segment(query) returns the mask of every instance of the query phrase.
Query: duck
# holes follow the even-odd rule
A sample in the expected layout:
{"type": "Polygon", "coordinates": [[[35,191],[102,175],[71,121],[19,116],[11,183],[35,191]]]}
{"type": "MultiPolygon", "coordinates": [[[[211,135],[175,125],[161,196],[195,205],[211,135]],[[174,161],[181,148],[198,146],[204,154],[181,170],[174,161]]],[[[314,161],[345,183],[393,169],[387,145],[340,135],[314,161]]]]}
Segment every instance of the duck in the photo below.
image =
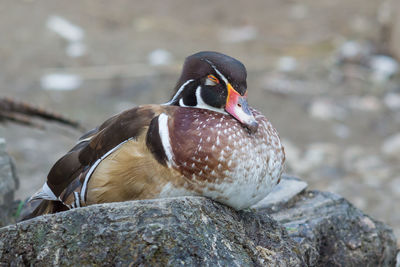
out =
{"type": "Polygon", "coordinates": [[[23,216],[23,220],[38,216],[101,203],[186,196],[203,196],[238,210],[246,209],[265,198],[280,181],[285,159],[285,152],[278,133],[269,120],[258,111],[247,104],[247,72],[245,67],[239,60],[218,52],[204,51],[188,56],[185,60],[180,77],[170,100],[163,104],[152,104],[138,106],[115,115],[82,136],[73,148],[57,161],[51,169],[42,188],[29,199],[27,211],[23,216]]]}

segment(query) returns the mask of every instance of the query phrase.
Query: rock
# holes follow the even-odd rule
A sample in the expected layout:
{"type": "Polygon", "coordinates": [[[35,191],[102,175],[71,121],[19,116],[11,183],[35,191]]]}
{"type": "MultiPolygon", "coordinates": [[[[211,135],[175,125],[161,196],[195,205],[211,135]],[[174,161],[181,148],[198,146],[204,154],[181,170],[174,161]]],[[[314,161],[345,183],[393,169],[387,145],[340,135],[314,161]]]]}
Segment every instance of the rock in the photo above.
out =
{"type": "Polygon", "coordinates": [[[369,65],[373,73],[372,74],[372,79],[376,82],[385,82],[399,71],[399,64],[394,58],[384,55],[373,55],[370,60],[369,65]]]}
{"type": "Polygon", "coordinates": [[[297,60],[293,57],[288,56],[284,56],[284,57],[279,58],[277,65],[277,69],[282,72],[292,72],[296,70],[297,66],[297,60]]]}
{"type": "Polygon", "coordinates": [[[311,104],[309,108],[309,113],[311,117],[322,120],[337,120],[341,121],[345,119],[347,115],[347,111],[342,107],[340,106],[328,99],[322,98],[318,98],[320,99],[315,99],[311,104]]]}
{"type": "Polygon", "coordinates": [[[387,94],[386,94],[383,100],[384,103],[389,109],[394,110],[400,110],[400,94],[398,93],[389,93],[387,94]]]}
{"type": "Polygon", "coordinates": [[[396,246],[396,239],[391,229],[384,224],[375,220],[364,214],[339,195],[331,193],[315,191],[307,191],[298,196],[296,201],[289,203],[277,211],[271,208],[258,211],[258,214],[269,214],[287,229],[290,237],[297,242],[299,251],[304,255],[307,266],[394,266],[397,251],[396,246]]]}
{"type": "Polygon", "coordinates": [[[157,49],[153,51],[148,55],[148,60],[150,65],[154,66],[158,66],[167,65],[171,64],[172,60],[172,54],[168,51],[164,49],[157,49]]]}
{"type": "Polygon", "coordinates": [[[361,63],[371,54],[371,49],[370,45],[366,43],[362,43],[354,40],[348,40],[343,43],[338,49],[336,53],[336,61],[339,63],[347,63],[347,62],[360,64],[361,63]]]}
{"type": "Polygon", "coordinates": [[[74,58],[83,56],[86,52],[86,46],[83,41],[84,41],[85,33],[83,29],[77,25],[74,24],[62,17],[55,15],[51,15],[47,20],[46,24],[48,29],[55,33],[67,41],[68,43],[66,50],[67,55],[74,58]]]}
{"type": "Polygon", "coordinates": [[[48,29],[54,32],[66,40],[70,42],[75,42],[83,40],[85,34],[82,28],[74,24],[62,17],[56,15],[52,15],[47,19],[47,23],[46,24],[48,29]]]}
{"type": "Polygon", "coordinates": [[[11,223],[15,222],[14,212],[16,211],[16,206],[14,200],[14,192],[18,187],[18,179],[16,175],[15,167],[12,160],[9,156],[6,151],[6,145],[4,139],[0,138],[0,227],[7,225],[11,223]]]}
{"type": "Polygon", "coordinates": [[[41,77],[41,85],[42,89],[47,90],[55,90],[64,91],[75,90],[81,87],[81,86],[83,82],[82,78],[78,75],[74,74],[58,73],[51,73],[49,74],[45,74],[45,75],[41,77]]]}
{"type": "Polygon", "coordinates": [[[67,265],[78,266],[98,265],[133,266],[282,266],[304,266],[301,254],[297,251],[295,242],[289,238],[286,231],[270,216],[249,211],[238,212],[205,198],[199,197],[183,197],[164,199],[102,204],[51,215],[37,217],[37,218],[0,229],[0,265],[5,263],[13,265],[24,264],[39,266],[67,265]]]}
{"type": "Polygon", "coordinates": [[[382,223],[374,220],[364,214],[338,195],[314,191],[306,191],[286,201],[280,201],[278,210],[271,206],[264,208],[237,212],[232,209],[202,197],[187,197],[102,204],[39,217],[0,229],[0,265],[22,265],[45,266],[61,265],[84,266],[90,265],[143,266],[303,266],[394,266],[396,256],[396,241],[391,229],[382,223]]]}
{"type": "Polygon", "coordinates": [[[351,131],[349,127],[344,124],[336,124],[332,127],[334,134],[340,138],[345,139],[346,139],[351,135],[351,131]]]}
{"type": "Polygon", "coordinates": [[[400,158],[400,133],[391,136],[385,140],[381,148],[382,152],[389,157],[400,158]]]}

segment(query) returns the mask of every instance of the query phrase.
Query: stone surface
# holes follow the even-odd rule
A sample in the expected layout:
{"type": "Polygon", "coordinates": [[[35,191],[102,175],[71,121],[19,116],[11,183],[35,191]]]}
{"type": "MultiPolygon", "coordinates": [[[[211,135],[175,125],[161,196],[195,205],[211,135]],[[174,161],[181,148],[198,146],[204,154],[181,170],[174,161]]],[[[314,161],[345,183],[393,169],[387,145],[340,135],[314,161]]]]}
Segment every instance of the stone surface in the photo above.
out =
{"type": "Polygon", "coordinates": [[[4,139],[0,138],[0,227],[7,225],[15,221],[15,218],[12,216],[15,211],[14,192],[18,187],[18,180],[16,174],[15,167],[12,160],[9,156],[6,151],[6,145],[4,139]]]}
{"type": "Polygon", "coordinates": [[[277,210],[272,207],[268,209],[260,210],[259,213],[269,214],[287,229],[289,236],[298,243],[300,252],[303,254],[308,266],[394,266],[396,259],[396,239],[392,231],[388,226],[369,217],[356,208],[342,197],[333,193],[314,191],[307,191],[298,196],[296,201],[291,202],[277,210]]]}
{"type": "Polygon", "coordinates": [[[384,154],[388,156],[400,158],[400,133],[396,134],[387,138],[382,145],[382,147],[381,149],[384,154]]]}
{"type": "Polygon", "coordinates": [[[238,213],[227,207],[201,197],[187,197],[156,200],[103,204],[40,217],[0,229],[0,264],[44,266],[64,265],[81,266],[97,265],[134,266],[254,266],[300,266],[304,265],[301,255],[296,248],[295,242],[289,238],[286,231],[268,215],[260,215],[252,211],[238,213]]]}
{"type": "Polygon", "coordinates": [[[44,266],[70,265],[75,266],[109,265],[120,266],[248,266],[394,266],[396,255],[396,240],[391,230],[385,225],[367,216],[338,195],[313,191],[305,191],[284,204],[280,202],[280,210],[273,207],[236,212],[225,206],[201,197],[188,197],[103,204],[40,217],[0,229],[0,264],[44,266]]]}

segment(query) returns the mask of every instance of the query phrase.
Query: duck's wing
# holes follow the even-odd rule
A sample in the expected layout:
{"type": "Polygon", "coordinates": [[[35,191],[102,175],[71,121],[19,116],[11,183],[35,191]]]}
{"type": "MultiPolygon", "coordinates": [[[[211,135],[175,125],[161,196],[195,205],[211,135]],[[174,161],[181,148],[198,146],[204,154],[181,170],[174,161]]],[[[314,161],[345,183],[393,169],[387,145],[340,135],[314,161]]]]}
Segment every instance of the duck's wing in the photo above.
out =
{"type": "Polygon", "coordinates": [[[74,147],[65,155],[56,162],[48,174],[47,181],[39,191],[32,196],[29,202],[35,203],[38,199],[41,203],[35,206],[35,210],[30,213],[26,218],[37,216],[44,213],[52,213],[63,209],[53,207],[52,202],[63,202],[70,198],[72,194],[76,194],[77,189],[86,186],[85,181],[93,170],[93,166],[97,165],[103,160],[112,152],[122,147],[127,141],[138,138],[141,135],[146,134],[148,128],[153,118],[162,113],[172,113],[174,107],[154,105],[146,105],[137,107],[123,112],[110,118],[100,126],[91,130],[82,136],[74,147]]]}

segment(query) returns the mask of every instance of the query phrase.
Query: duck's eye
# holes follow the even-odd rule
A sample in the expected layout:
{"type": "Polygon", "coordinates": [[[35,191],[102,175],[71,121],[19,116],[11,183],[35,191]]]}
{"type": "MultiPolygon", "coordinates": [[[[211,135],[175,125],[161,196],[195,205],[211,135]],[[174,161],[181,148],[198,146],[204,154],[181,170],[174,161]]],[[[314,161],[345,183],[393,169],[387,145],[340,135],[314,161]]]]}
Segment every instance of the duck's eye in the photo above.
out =
{"type": "Polygon", "coordinates": [[[215,76],[210,74],[211,75],[208,75],[206,80],[205,85],[208,85],[213,86],[219,83],[219,81],[215,76]]]}

